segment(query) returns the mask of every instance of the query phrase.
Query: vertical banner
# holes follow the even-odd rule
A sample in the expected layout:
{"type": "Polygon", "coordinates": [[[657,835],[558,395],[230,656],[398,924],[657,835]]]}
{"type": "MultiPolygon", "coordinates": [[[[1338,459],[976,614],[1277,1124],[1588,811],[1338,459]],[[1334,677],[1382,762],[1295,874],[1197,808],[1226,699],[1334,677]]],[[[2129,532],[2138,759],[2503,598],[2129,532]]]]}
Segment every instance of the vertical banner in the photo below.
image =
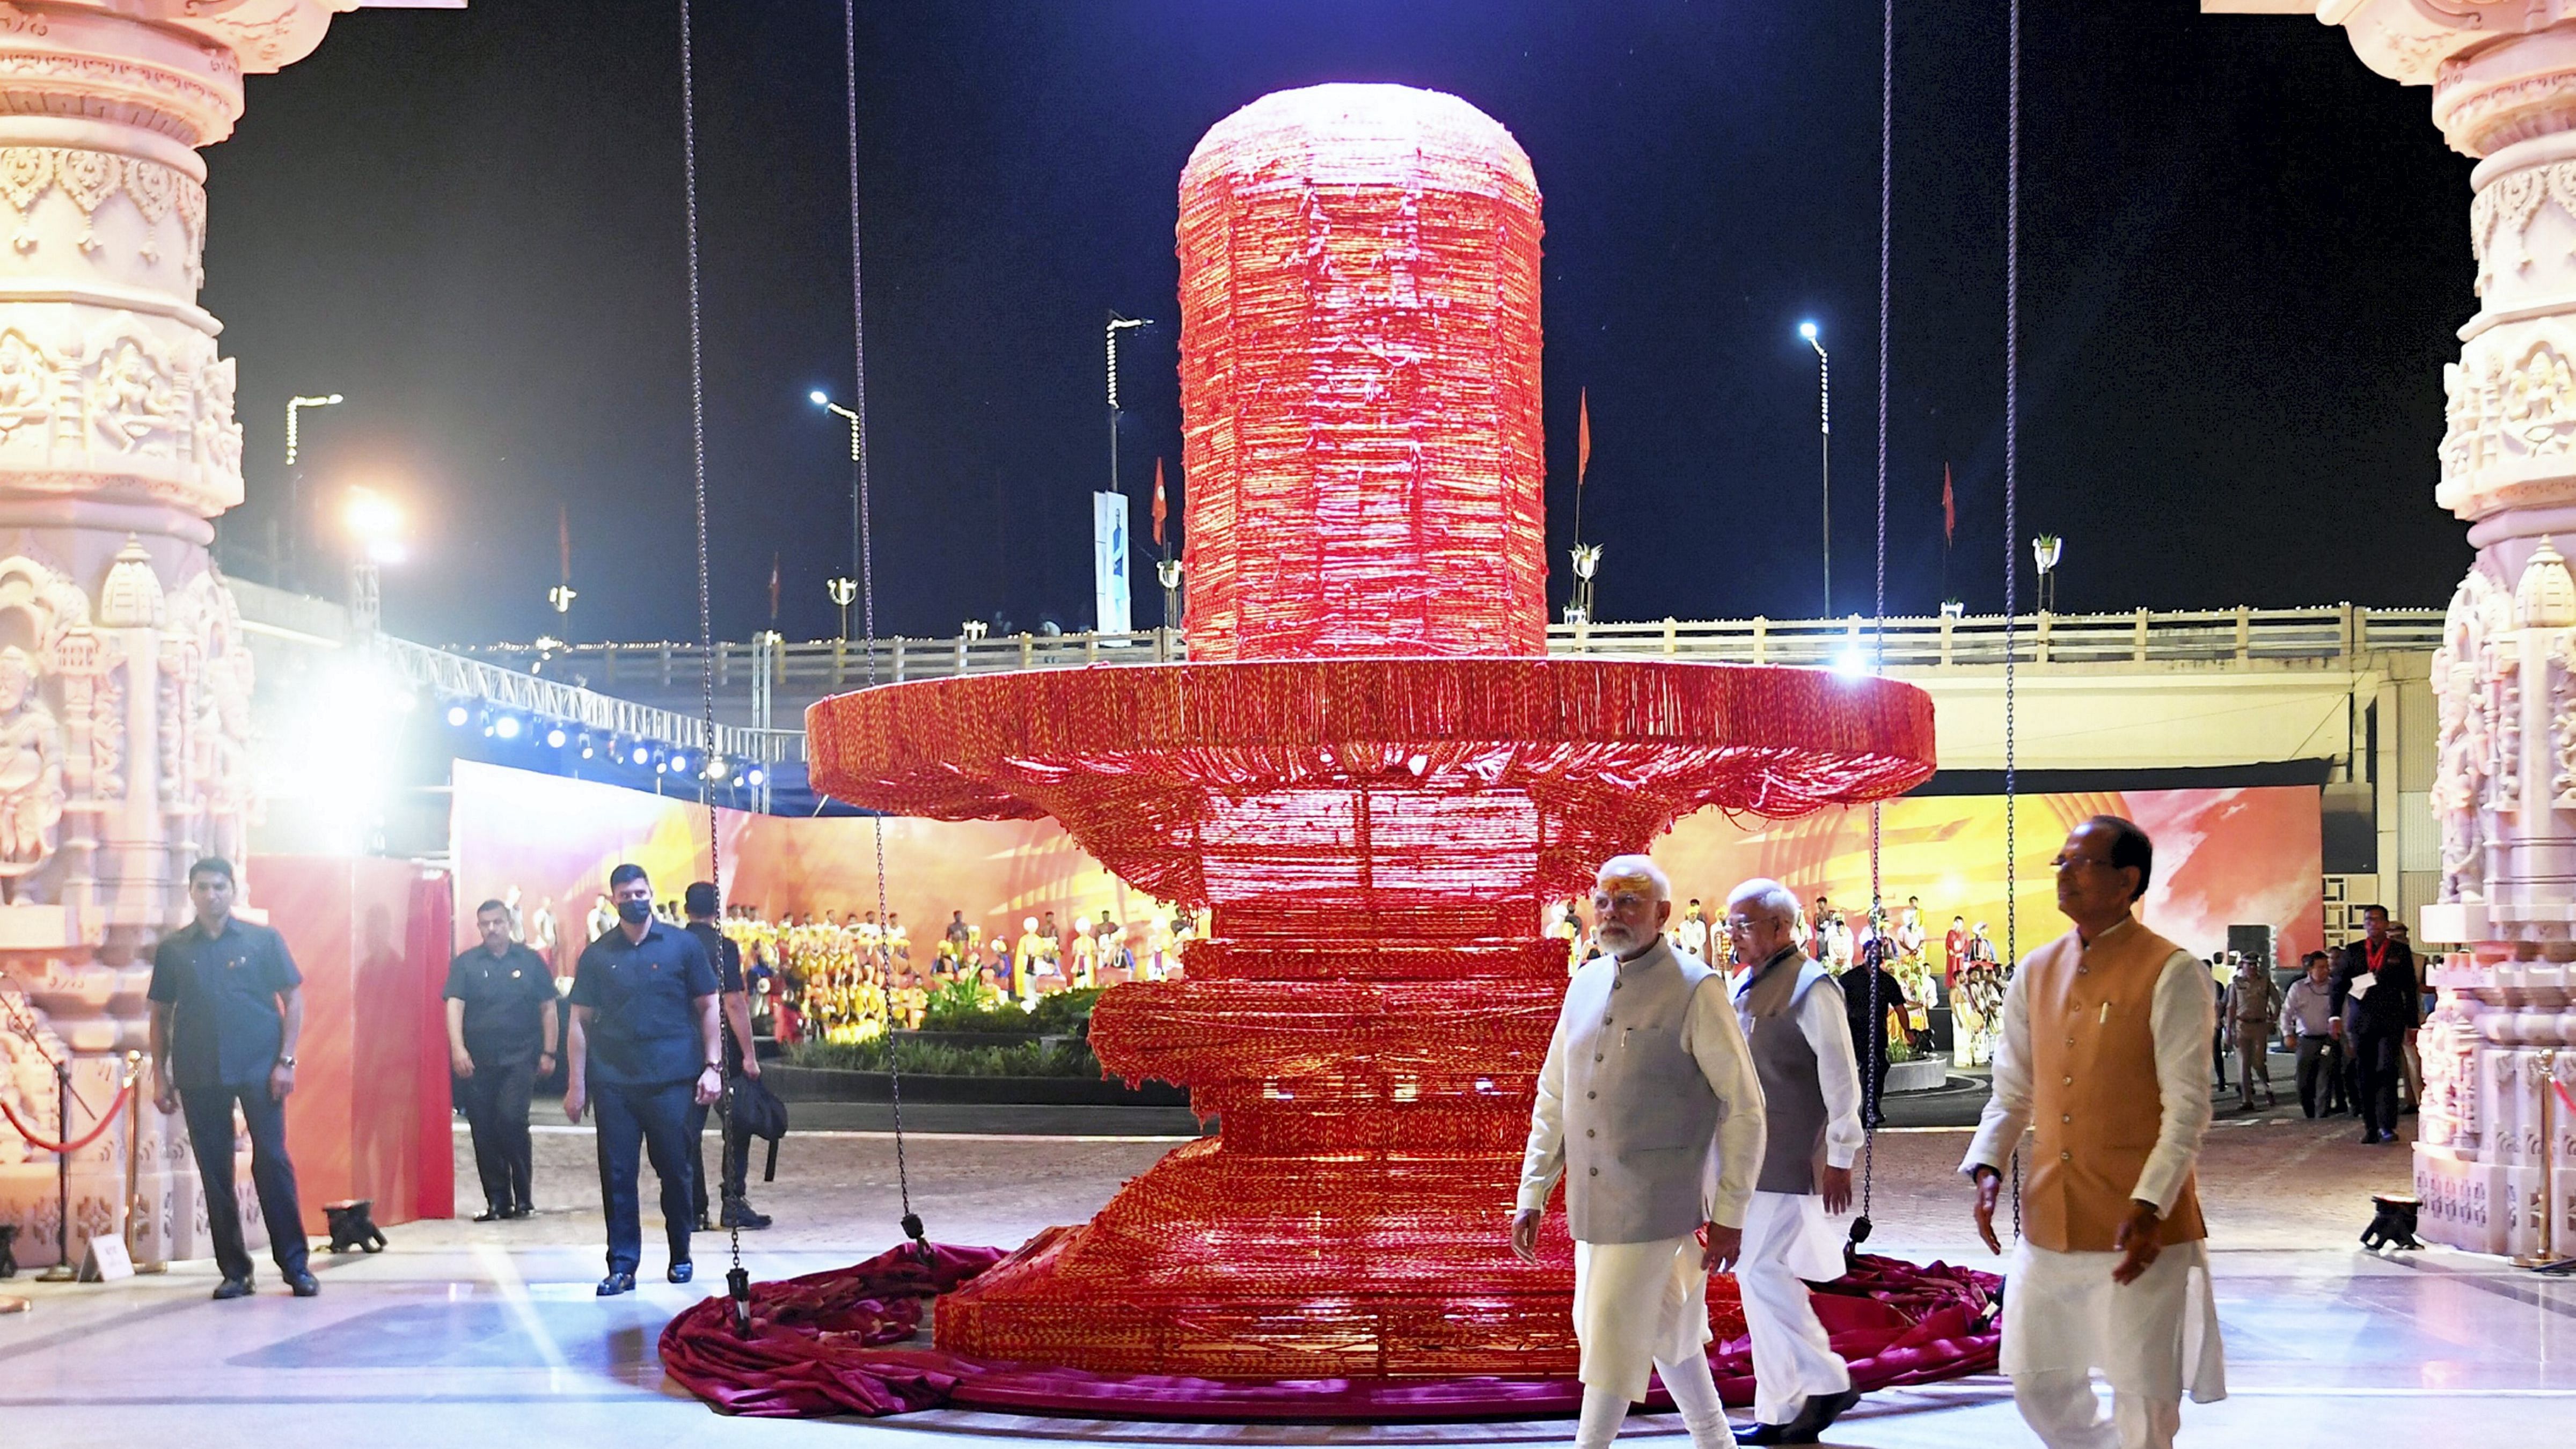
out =
{"type": "Polygon", "coordinates": [[[1120,492],[1094,492],[1094,539],[1096,614],[1095,631],[1103,633],[1127,633],[1131,628],[1130,551],[1128,533],[1128,499],[1120,492]]]}

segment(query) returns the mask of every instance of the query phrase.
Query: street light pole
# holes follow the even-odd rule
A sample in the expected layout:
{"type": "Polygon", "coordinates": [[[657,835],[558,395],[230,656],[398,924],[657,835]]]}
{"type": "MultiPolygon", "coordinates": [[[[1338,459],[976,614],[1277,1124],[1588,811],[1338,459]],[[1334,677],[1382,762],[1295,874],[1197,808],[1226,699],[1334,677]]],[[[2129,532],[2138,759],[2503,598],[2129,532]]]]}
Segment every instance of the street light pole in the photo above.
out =
{"type": "MultiPolygon", "coordinates": [[[[851,577],[859,576],[863,571],[863,538],[864,526],[859,471],[863,445],[863,421],[857,412],[833,402],[824,391],[809,391],[809,401],[848,422],[850,442],[852,526],[851,543],[851,577]]],[[[846,601],[843,605],[843,639],[847,638],[846,601]]]]}
{"type": "Polygon", "coordinates": [[[1125,318],[1114,312],[1109,312],[1105,332],[1107,363],[1107,400],[1109,427],[1111,492],[1120,494],[1118,443],[1118,424],[1121,412],[1118,391],[1118,336],[1124,330],[1151,325],[1146,319],[1125,318]]]}
{"type": "Polygon", "coordinates": [[[286,549],[285,572],[296,574],[296,584],[288,584],[285,578],[273,578],[272,582],[289,588],[300,584],[300,557],[304,514],[301,496],[301,469],[299,463],[299,414],[302,409],[338,405],[345,400],[340,393],[321,396],[293,396],[287,405],[285,462],[289,494],[287,526],[285,530],[286,549]]]}
{"type": "Polygon", "coordinates": [[[1833,618],[1831,586],[1830,427],[1830,398],[1829,357],[1820,340],[1818,326],[1812,322],[1801,323],[1798,330],[1800,337],[1809,342],[1819,359],[1823,585],[1824,601],[1823,617],[1833,618]]]}

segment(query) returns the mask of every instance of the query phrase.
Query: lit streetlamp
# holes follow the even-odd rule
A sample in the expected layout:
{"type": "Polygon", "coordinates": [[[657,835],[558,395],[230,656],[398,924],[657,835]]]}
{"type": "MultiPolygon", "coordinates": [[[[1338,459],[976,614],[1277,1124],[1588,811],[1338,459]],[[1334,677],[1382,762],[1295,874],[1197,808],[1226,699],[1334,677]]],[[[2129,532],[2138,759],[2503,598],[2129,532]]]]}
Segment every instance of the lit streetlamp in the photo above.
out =
{"type": "Polygon", "coordinates": [[[304,514],[301,498],[300,439],[300,410],[337,405],[344,401],[343,394],[333,393],[328,395],[291,397],[287,405],[285,463],[288,484],[287,521],[284,532],[285,572],[292,577],[299,574],[304,514]]]}
{"type": "Polygon", "coordinates": [[[2038,577],[2038,608],[2043,614],[2052,610],[2054,601],[2056,569],[2062,556],[2063,537],[2053,534],[2040,534],[2031,540],[2038,577]]]}
{"type": "Polygon", "coordinates": [[[401,562],[407,553],[402,538],[404,520],[398,505],[382,494],[365,487],[350,488],[343,521],[353,544],[350,581],[350,606],[353,622],[361,635],[372,635],[380,625],[380,565],[401,562]]]}
{"type": "Polygon", "coordinates": [[[1158,579],[1164,591],[1163,625],[1166,630],[1174,633],[1178,632],[1180,621],[1180,592],[1183,581],[1184,566],[1182,560],[1166,558],[1157,563],[1156,568],[1158,579]]]}
{"type": "Polygon", "coordinates": [[[859,587],[857,580],[844,576],[831,578],[827,583],[827,594],[839,608],[841,617],[840,636],[845,643],[848,638],[848,611],[850,604],[858,597],[859,587]]]}
{"type": "MultiPolygon", "coordinates": [[[[808,393],[811,403],[846,421],[849,427],[849,453],[851,468],[851,574],[857,576],[864,574],[863,541],[864,526],[860,470],[863,451],[863,420],[860,414],[831,400],[826,392],[818,389],[808,393]]],[[[848,637],[845,603],[842,636],[848,637]]]]}
{"type": "Polygon", "coordinates": [[[1588,624],[1592,616],[1594,583],[1603,545],[1578,545],[1571,550],[1573,570],[1576,580],[1572,599],[1566,610],[1566,622],[1574,624],[1588,624]]]}
{"type": "Polygon", "coordinates": [[[1822,537],[1824,617],[1832,618],[1831,573],[1830,443],[1830,401],[1829,356],[1821,344],[1818,325],[1811,321],[1800,323],[1797,334],[1813,348],[1819,360],[1822,512],[1822,537]]]}

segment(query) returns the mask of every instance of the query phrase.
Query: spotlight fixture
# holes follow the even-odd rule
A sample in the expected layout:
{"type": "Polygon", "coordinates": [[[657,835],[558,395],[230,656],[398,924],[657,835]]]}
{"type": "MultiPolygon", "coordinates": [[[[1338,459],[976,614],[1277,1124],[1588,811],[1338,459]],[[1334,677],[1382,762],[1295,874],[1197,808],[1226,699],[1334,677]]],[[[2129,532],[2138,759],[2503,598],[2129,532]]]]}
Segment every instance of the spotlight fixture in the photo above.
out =
{"type": "Polygon", "coordinates": [[[495,721],[492,732],[501,740],[514,740],[520,735],[522,728],[521,721],[514,715],[504,714],[495,721]]]}
{"type": "Polygon", "coordinates": [[[647,747],[640,744],[634,748],[631,757],[631,763],[636,766],[643,766],[649,763],[651,758],[651,752],[647,747]]]}
{"type": "Polygon", "coordinates": [[[445,712],[445,718],[448,725],[457,728],[463,728],[469,721],[470,713],[463,704],[451,704],[445,712]]]}
{"type": "Polygon", "coordinates": [[[758,788],[766,782],[766,775],[764,770],[757,765],[743,773],[742,781],[745,785],[754,788],[758,788]]]}
{"type": "Polygon", "coordinates": [[[708,778],[721,781],[725,779],[729,772],[729,766],[722,756],[712,756],[708,762],[706,773],[708,778]]]}
{"type": "Polygon", "coordinates": [[[567,737],[566,731],[559,725],[549,727],[544,737],[547,747],[554,749],[560,749],[565,745],[567,737]]]}
{"type": "Polygon", "coordinates": [[[685,752],[677,752],[670,756],[667,767],[669,772],[675,775],[684,774],[688,767],[688,757],[685,752]]]}
{"type": "Polygon", "coordinates": [[[585,731],[578,737],[578,750],[581,758],[586,760],[594,757],[594,742],[591,735],[585,731]]]}

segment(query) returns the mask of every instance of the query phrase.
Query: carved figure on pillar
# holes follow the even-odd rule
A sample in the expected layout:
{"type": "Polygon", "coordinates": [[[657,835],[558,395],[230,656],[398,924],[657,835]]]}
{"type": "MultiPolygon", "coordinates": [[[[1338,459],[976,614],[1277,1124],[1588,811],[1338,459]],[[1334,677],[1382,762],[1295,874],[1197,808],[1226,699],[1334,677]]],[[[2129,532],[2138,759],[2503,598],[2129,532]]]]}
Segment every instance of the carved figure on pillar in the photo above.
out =
{"type": "MultiPolygon", "coordinates": [[[[247,760],[250,662],[233,600],[208,555],[213,519],[243,499],[235,365],[218,353],[219,322],[199,306],[207,213],[201,148],[228,137],[243,110],[245,73],[269,74],[310,54],[347,0],[227,0],[221,4],[0,6],[0,990],[21,995],[71,1051],[79,1099],[111,1099],[119,1052],[142,1044],[140,951],[187,917],[183,870],[198,852],[241,856],[256,804],[247,760]]],[[[147,1109],[132,1119],[143,1133],[137,1252],[146,1258],[193,1255],[202,1239],[204,1210],[180,1129],[147,1109]]],[[[32,1267],[52,1262],[53,1166],[0,1154],[0,1221],[19,1224],[18,1257],[32,1267]]],[[[73,1161],[73,1255],[89,1233],[118,1227],[127,1129],[121,1124],[73,1161]]],[[[0,1059],[0,1094],[18,1090],[11,1058],[0,1059]]]]}

